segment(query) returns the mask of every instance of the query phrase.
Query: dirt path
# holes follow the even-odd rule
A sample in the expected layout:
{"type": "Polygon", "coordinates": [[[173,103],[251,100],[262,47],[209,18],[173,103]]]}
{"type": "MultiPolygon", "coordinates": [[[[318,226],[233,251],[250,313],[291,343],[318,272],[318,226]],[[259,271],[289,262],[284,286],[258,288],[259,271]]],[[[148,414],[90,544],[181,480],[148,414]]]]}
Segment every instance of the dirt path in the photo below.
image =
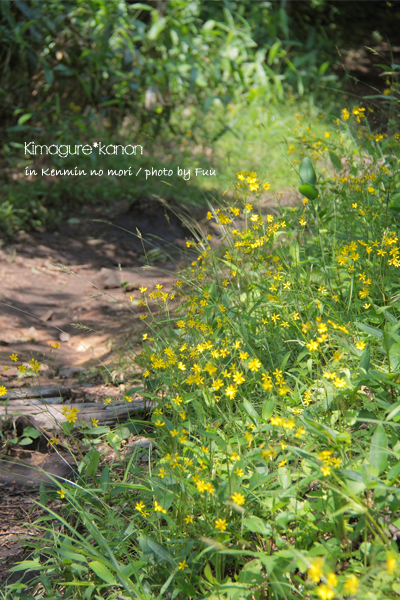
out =
{"type": "MultiPolygon", "coordinates": [[[[19,373],[8,357],[15,352],[24,363],[34,358],[45,364],[41,375],[46,378],[76,374],[74,368],[94,369],[102,364],[111,365],[119,355],[113,350],[118,346],[125,347],[140,342],[145,326],[138,316],[145,310],[138,306],[140,286],[148,287],[149,292],[159,283],[167,292],[171,289],[175,271],[181,259],[179,249],[188,234],[172,214],[167,222],[162,206],[152,205],[130,210],[121,202],[110,221],[136,234],[136,227],[146,239],[153,239],[155,249],[147,243],[147,255],[152,267],[144,267],[145,259],[141,241],[135,235],[104,223],[95,222],[89,217],[80,220],[72,219],[53,233],[24,234],[16,243],[0,250],[0,381],[13,382],[19,373]],[[62,271],[55,264],[63,265],[73,271],[75,276],[62,271]],[[51,345],[59,341],[60,347],[54,352],[51,345]],[[163,242],[151,236],[162,238],[163,242]]],[[[101,212],[93,218],[103,217],[101,212]]]]}
{"type": "MultiPolygon", "coordinates": [[[[184,238],[190,235],[172,213],[166,219],[164,208],[157,204],[151,202],[130,209],[126,203],[114,203],[112,215],[106,218],[128,231],[92,220],[105,218],[102,208],[79,220],[72,218],[53,233],[37,232],[20,236],[15,243],[3,246],[0,250],[0,384],[10,388],[30,386],[33,382],[16,369],[33,358],[41,362],[40,385],[60,385],[73,388],[75,396],[86,401],[102,401],[108,396],[120,399],[136,370],[132,355],[139,348],[146,325],[139,317],[146,309],[138,306],[141,286],[147,287],[150,293],[160,283],[165,291],[171,291],[177,268],[183,264],[180,247],[185,246],[184,238]],[[138,229],[149,242],[144,244],[147,255],[146,261],[141,240],[136,235],[138,229]],[[66,273],[54,264],[64,265],[76,275],[66,273]],[[18,356],[18,364],[10,360],[12,353],[18,356]],[[60,346],[55,350],[50,347],[58,342],[60,346]],[[116,368],[123,362],[123,373],[116,368]],[[145,267],[147,261],[154,264],[145,267]]],[[[0,472],[0,564],[0,584],[19,580],[18,572],[9,581],[6,569],[24,556],[23,541],[33,535],[32,522],[38,515],[34,503],[38,498],[37,490],[10,485],[0,472]]],[[[36,453],[36,458],[49,455],[36,453]]]]}

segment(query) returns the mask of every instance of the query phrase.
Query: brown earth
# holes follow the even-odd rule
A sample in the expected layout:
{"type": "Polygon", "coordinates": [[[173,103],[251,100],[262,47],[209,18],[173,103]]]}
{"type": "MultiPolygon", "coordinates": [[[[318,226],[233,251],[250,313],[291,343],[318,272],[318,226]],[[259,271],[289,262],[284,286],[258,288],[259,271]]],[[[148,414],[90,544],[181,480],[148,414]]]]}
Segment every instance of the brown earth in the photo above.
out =
{"type": "Polygon", "coordinates": [[[163,207],[154,204],[129,210],[123,202],[117,207],[111,224],[95,222],[89,216],[79,221],[72,219],[56,232],[25,234],[13,244],[0,250],[0,378],[6,382],[15,378],[18,372],[8,356],[16,353],[20,361],[26,362],[34,358],[44,363],[42,375],[48,378],[57,377],[64,367],[82,367],[92,369],[112,364],[117,357],[114,348],[139,343],[146,326],[139,318],[144,309],[137,306],[140,296],[139,286],[148,287],[148,293],[154,289],[156,284],[161,284],[166,292],[171,290],[176,269],[182,260],[180,248],[189,234],[172,214],[166,219],[163,207]],[[136,236],[136,227],[145,238],[154,242],[154,249],[147,241],[147,256],[151,266],[144,266],[146,261],[141,240],[136,236]],[[52,349],[50,344],[61,343],[57,350],[52,349]],[[74,274],[63,272],[63,266],[71,270],[74,274]]]}

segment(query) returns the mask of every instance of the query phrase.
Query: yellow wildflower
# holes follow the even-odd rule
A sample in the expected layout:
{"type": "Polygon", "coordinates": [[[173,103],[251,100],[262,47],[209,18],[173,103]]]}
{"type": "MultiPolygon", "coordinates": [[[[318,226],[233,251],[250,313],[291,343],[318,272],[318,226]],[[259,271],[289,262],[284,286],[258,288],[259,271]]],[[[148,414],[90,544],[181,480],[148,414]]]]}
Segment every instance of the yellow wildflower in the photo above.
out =
{"type": "Polygon", "coordinates": [[[231,497],[233,501],[234,502],[240,506],[243,506],[245,503],[245,498],[243,494],[235,492],[231,497]]]}
{"type": "Polygon", "coordinates": [[[316,557],[311,563],[311,565],[308,570],[308,574],[310,578],[314,583],[318,583],[323,573],[323,566],[324,562],[323,558],[319,557],[316,557]]]}
{"type": "Polygon", "coordinates": [[[220,518],[215,521],[215,525],[216,529],[218,529],[222,532],[224,532],[225,531],[227,527],[227,523],[226,519],[222,519],[220,518]]]}
{"type": "Polygon", "coordinates": [[[359,580],[355,575],[351,575],[350,577],[349,575],[344,585],[344,589],[347,594],[356,594],[359,586],[359,580]]]}

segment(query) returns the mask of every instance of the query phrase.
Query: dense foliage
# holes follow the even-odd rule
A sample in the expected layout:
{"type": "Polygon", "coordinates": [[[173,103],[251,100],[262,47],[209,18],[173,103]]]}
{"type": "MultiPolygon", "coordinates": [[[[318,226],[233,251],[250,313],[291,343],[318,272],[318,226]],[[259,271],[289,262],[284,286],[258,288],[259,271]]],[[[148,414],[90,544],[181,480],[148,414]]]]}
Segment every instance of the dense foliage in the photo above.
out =
{"type": "MultiPolygon", "coordinates": [[[[23,141],[39,140],[43,143],[82,143],[99,135],[115,143],[134,137],[149,143],[158,134],[176,146],[188,130],[195,145],[203,141],[210,145],[231,129],[228,103],[257,101],[266,107],[296,96],[306,98],[311,106],[317,100],[330,104],[329,97],[339,84],[333,64],[341,60],[338,49],[365,42],[361,31],[375,31],[376,35],[394,40],[399,15],[394,3],[371,2],[360,12],[351,3],[317,0],[310,2],[272,2],[245,0],[206,2],[199,0],[172,0],[168,2],[146,2],[93,0],[47,1],[4,0],[0,5],[0,129],[3,141],[0,150],[3,185],[0,200],[0,230],[9,235],[31,228],[56,226],[66,213],[77,208],[77,198],[83,198],[86,203],[107,203],[112,193],[108,186],[94,186],[84,182],[26,180],[23,167],[40,163],[23,154],[23,141]],[[356,23],[349,37],[347,23],[356,23]]],[[[42,159],[57,168],[57,159],[47,156],[42,159]]],[[[125,196],[127,187],[123,184],[117,191],[125,196]]]]}
{"type": "Polygon", "coordinates": [[[228,3],[203,3],[198,0],[175,0],[155,6],[150,3],[115,2],[75,0],[67,3],[18,0],[12,3],[5,0],[0,7],[1,26],[0,51],[2,104],[0,116],[6,124],[8,134],[29,131],[38,135],[50,126],[56,127],[57,136],[64,136],[72,125],[81,127],[99,114],[118,122],[131,110],[143,126],[158,125],[164,120],[168,121],[172,110],[183,103],[194,103],[207,111],[215,98],[224,103],[244,92],[265,94],[269,101],[275,96],[282,98],[284,80],[293,81],[293,73],[299,77],[299,90],[304,91],[304,82],[320,78],[329,64],[317,71],[324,62],[309,42],[296,50],[291,60],[285,55],[295,42],[290,41],[289,21],[286,12],[267,2],[241,4],[234,8],[228,3]],[[308,49],[305,57],[301,49],[308,49]]]}

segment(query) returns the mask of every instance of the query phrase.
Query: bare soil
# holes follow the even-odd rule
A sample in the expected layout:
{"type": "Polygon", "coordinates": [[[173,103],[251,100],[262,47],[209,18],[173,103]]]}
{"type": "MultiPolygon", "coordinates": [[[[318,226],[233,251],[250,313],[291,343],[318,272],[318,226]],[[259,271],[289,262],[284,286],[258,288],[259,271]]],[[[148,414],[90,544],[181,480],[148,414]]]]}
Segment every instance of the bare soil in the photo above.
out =
{"type": "Polygon", "coordinates": [[[145,286],[150,291],[159,283],[168,292],[171,288],[177,267],[181,262],[180,250],[188,233],[171,213],[166,219],[163,206],[151,204],[129,210],[124,203],[119,203],[110,224],[92,220],[101,217],[101,213],[81,219],[79,223],[65,223],[59,231],[24,234],[15,243],[0,249],[0,378],[14,381],[17,371],[8,357],[14,353],[24,362],[34,358],[46,364],[41,375],[52,378],[64,367],[82,367],[89,369],[111,364],[116,357],[113,347],[124,347],[126,341],[138,342],[145,327],[139,316],[143,310],[129,300],[133,294],[136,301],[140,299],[139,286],[145,286]],[[104,290],[100,271],[105,268],[111,270],[126,285],[104,290]],[[145,266],[144,245],[152,267],[145,266]],[[61,332],[69,333],[69,341],[60,341],[61,332]],[[57,265],[63,265],[73,271],[74,275],[64,272],[57,265]],[[144,243],[137,237],[137,230],[148,240],[153,241],[144,243]],[[58,341],[61,347],[54,351],[49,347],[58,341]]]}

